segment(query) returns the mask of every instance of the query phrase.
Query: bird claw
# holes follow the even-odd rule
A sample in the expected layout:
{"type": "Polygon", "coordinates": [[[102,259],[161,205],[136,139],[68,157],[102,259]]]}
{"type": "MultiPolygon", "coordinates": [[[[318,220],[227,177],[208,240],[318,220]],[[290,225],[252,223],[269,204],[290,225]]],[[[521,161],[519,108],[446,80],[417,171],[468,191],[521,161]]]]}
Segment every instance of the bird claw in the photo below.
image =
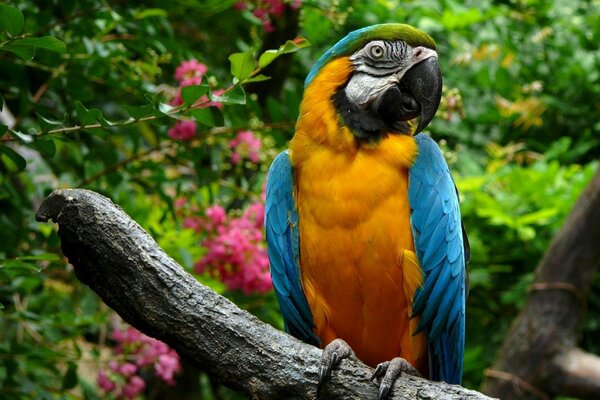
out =
{"type": "Polygon", "coordinates": [[[325,382],[330,376],[332,368],[336,366],[344,359],[354,355],[354,353],[350,346],[342,339],[335,339],[324,348],[321,358],[319,370],[319,381],[317,387],[317,399],[319,396],[322,388],[325,382]]]}
{"type": "Polygon", "coordinates": [[[421,377],[421,374],[409,362],[404,359],[399,357],[396,357],[391,360],[378,364],[371,376],[369,380],[375,380],[373,379],[382,377],[379,389],[378,400],[384,400],[389,393],[396,379],[400,376],[402,372],[415,376],[421,377]]]}

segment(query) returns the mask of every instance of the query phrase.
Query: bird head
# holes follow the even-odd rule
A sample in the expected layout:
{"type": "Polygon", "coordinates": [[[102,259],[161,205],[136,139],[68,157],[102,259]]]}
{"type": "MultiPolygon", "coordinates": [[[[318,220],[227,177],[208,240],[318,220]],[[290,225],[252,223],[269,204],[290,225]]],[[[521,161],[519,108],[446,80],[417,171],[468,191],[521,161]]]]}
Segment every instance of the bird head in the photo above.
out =
{"type": "Polygon", "coordinates": [[[370,142],[377,141],[387,134],[415,134],[423,130],[430,122],[434,116],[440,103],[442,88],[442,79],[435,44],[432,38],[425,33],[409,25],[389,23],[371,26],[351,32],[320,57],[306,79],[305,86],[307,90],[316,82],[320,72],[335,60],[342,58],[347,59],[349,67],[342,84],[335,88],[331,99],[335,108],[343,123],[359,141],[370,142]]]}

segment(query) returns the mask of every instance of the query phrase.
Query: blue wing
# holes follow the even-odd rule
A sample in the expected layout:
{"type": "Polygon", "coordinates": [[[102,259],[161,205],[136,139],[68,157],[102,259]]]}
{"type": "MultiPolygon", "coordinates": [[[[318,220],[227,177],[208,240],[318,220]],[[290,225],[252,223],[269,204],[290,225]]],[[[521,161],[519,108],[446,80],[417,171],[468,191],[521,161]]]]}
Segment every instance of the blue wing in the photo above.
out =
{"type": "Polygon", "coordinates": [[[268,175],[266,192],[265,227],[272,280],[283,317],[286,331],[297,338],[309,344],[318,345],[320,340],[313,332],[314,323],[310,309],[301,285],[299,265],[299,248],[298,213],[294,197],[294,182],[293,171],[287,150],[279,154],[271,166],[268,175]]]}
{"type": "Polygon", "coordinates": [[[417,256],[424,273],[424,283],[415,295],[413,302],[413,316],[421,316],[416,333],[424,331],[428,339],[430,379],[456,384],[461,382],[464,350],[466,279],[466,259],[468,255],[468,243],[462,225],[457,191],[444,158],[437,144],[428,135],[421,134],[414,136],[418,146],[418,156],[409,173],[409,201],[411,209],[411,223],[417,256]]]}

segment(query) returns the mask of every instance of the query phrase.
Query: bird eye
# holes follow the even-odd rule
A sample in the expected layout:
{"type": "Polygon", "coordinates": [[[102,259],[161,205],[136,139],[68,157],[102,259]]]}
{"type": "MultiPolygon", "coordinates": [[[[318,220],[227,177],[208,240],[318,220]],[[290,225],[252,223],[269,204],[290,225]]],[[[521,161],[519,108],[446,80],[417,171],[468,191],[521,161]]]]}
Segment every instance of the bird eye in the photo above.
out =
{"type": "Polygon", "coordinates": [[[373,45],[369,50],[369,53],[372,58],[377,59],[383,57],[384,53],[384,49],[381,45],[375,44],[377,45],[373,45]]]}

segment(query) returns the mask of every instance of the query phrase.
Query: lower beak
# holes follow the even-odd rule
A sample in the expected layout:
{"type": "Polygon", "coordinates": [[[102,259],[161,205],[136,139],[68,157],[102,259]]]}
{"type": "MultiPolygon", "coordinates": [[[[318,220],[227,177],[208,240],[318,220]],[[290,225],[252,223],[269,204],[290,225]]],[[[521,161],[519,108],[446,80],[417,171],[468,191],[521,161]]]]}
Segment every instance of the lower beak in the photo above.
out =
{"type": "Polygon", "coordinates": [[[417,134],[427,127],[435,115],[440,103],[442,91],[442,77],[437,57],[430,57],[426,59],[410,68],[404,75],[399,84],[401,93],[412,96],[420,109],[419,114],[420,119],[418,125],[414,134],[417,134]]]}

